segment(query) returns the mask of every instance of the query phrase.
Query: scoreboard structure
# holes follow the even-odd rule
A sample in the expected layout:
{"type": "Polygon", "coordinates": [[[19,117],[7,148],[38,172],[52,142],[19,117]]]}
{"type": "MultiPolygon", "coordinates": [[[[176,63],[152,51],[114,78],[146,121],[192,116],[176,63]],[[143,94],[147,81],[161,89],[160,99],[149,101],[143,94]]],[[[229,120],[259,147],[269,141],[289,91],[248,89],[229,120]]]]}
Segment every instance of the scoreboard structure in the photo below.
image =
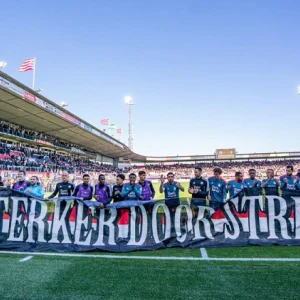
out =
{"type": "Polygon", "coordinates": [[[216,159],[235,159],[236,157],[236,149],[234,148],[231,148],[227,149],[217,149],[216,152],[216,159]]]}

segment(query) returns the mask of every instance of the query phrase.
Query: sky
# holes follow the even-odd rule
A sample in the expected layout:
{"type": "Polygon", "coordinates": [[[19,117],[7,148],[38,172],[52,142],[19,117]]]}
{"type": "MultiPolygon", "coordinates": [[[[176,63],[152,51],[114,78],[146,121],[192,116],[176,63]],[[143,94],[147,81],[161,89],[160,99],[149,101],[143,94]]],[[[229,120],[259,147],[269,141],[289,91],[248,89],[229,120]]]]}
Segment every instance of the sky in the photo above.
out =
{"type": "Polygon", "coordinates": [[[27,58],[36,57],[36,88],[44,88],[43,95],[55,102],[67,101],[69,111],[101,129],[100,119],[108,118],[123,130],[122,141],[127,144],[128,130],[128,113],[123,97],[130,94],[135,100],[132,117],[134,138],[133,145],[134,152],[150,156],[213,154],[217,148],[236,148],[239,153],[285,151],[300,151],[299,119],[300,95],[297,95],[297,87],[300,83],[300,1],[256,0],[249,1],[231,0],[226,1],[178,0],[159,0],[55,1],[2,1],[0,19],[1,35],[0,60],[8,63],[3,71],[28,86],[32,85],[32,72],[18,73],[19,65],[27,58]]]}

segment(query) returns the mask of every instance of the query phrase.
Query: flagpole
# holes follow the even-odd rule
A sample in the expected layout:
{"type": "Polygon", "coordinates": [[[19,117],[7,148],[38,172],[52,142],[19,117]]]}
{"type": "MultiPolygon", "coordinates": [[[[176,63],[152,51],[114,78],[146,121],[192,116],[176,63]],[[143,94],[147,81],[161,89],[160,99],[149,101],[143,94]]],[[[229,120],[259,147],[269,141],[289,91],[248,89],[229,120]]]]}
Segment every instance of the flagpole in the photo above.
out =
{"type": "Polygon", "coordinates": [[[33,80],[32,89],[34,90],[35,85],[35,81],[36,67],[36,58],[34,58],[34,63],[33,76],[33,80]]]}

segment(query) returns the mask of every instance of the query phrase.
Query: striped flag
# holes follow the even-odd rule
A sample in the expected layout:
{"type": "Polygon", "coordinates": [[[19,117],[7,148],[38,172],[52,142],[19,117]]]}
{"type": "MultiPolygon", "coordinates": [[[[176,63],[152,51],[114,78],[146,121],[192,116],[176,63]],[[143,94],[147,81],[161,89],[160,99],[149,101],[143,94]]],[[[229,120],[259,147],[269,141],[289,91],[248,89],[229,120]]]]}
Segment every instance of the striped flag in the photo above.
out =
{"type": "Polygon", "coordinates": [[[20,67],[19,72],[24,72],[32,70],[34,70],[35,66],[35,58],[29,58],[31,59],[26,59],[22,64],[20,67]]]}
{"type": "Polygon", "coordinates": [[[118,128],[116,131],[117,134],[121,134],[122,132],[121,128],[118,128]]]}
{"type": "Polygon", "coordinates": [[[116,128],[116,124],[110,124],[109,127],[109,129],[111,129],[115,130],[116,128]]]}
{"type": "Polygon", "coordinates": [[[100,125],[109,125],[110,121],[109,119],[102,119],[100,123],[102,124],[100,125]]]}

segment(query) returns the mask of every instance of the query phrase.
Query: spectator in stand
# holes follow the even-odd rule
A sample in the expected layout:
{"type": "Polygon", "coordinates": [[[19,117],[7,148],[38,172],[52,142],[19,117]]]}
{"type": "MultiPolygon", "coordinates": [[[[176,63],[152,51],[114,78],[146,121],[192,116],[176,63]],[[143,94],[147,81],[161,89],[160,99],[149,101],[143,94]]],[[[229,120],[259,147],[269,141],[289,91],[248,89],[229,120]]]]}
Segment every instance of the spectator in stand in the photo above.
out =
{"type": "Polygon", "coordinates": [[[2,181],[2,177],[0,175],[0,187],[4,187],[4,183],[2,181]]]}
{"type": "Polygon", "coordinates": [[[112,194],[112,198],[114,202],[114,203],[119,202],[123,200],[123,198],[121,194],[123,186],[123,183],[125,179],[125,175],[123,174],[118,174],[116,178],[116,185],[113,186],[112,194]]]}
{"type": "Polygon", "coordinates": [[[54,191],[48,198],[49,199],[54,198],[58,193],[58,197],[68,196],[72,196],[73,193],[75,188],[73,183],[69,182],[69,175],[67,171],[64,171],[62,174],[62,181],[56,184],[56,187],[54,191]]]}
{"type": "Polygon", "coordinates": [[[44,198],[44,192],[42,188],[39,183],[38,177],[36,176],[32,176],[30,180],[30,186],[29,186],[25,189],[24,193],[29,195],[32,196],[40,198],[44,198]]]}
{"type": "Polygon", "coordinates": [[[232,197],[236,195],[246,187],[245,183],[243,181],[243,174],[239,171],[235,173],[235,180],[232,180],[227,183],[227,191],[229,192],[229,196],[232,197]]]}
{"type": "Polygon", "coordinates": [[[144,171],[139,171],[138,176],[139,174],[139,180],[138,184],[142,187],[142,191],[141,200],[143,200],[145,201],[154,199],[155,195],[155,190],[151,181],[147,180],[146,179],[146,172],[144,171]]]}
{"type": "Polygon", "coordinates": [[[221,178],[222,170],[221,168],[217,167],[213,169],[214,176],[209,178],[208,180],[209,184],[209,192],[208,199],[214,202],[212,206],[215,209],[220,209],[218,208],[222,207],[222,204],[226,202],[227,194],[226,186],[226,182],[225,180],[221,178]]]}
{"type": "Polygon", "coordinates": [[[208,181],[201,176],[202,174],[202,168],[197,166],[196,168],[195,166],[194,173],[195,177],[190,180],[189,187],[189,193],[192,194],[192,198],[200,198],[205,199],[208,195],[209,190],[209,186],[208,181]]]}
{"type": "Polygon", "coordinates": [[[136,183],[136,175],[133,173],[132,172],[129,176],[129,183],[125,184],[122,189],[121,196],[122,196],[124,200],[141,200],[142,189],[140,185],[136,183]]]}
{"type": "Polygon", "coordinates": [[[255,169],[249,169],[248,174],[249,174],[249,178],[245,179],[244,181],[245,187],[249,188],[256,187],[261,187],[261,181],[257,180],[256,177],[256,173],[255,169]]]}
{"type": "Polygon", "coordinates": [[[111,196],[110,193],[110,189],[108,185],[106,183],[105,175],[101,174],[100,174],[98,178],[98,182],[95,186],[95,192],[94,197],[98,202],[103,203],[107,203],[111,196]]]}
{"type": "Polygon", "coordinates": [[[91,177],[87,174],[84,174],[83,177],[83,183],[76,186],[73,196],[75,196],[79,198],[81,200],[91,200],[93,196],[93,187],[89,184],[90,178],[91,177]]]}
{"type": "Polygon", "coordinates": [[[293,190],[294,190],[298,189],[298,185],[299,179],[297,176],[293,176],[294,169],[292,165],[288,165],[286,168],[286,175],[281,176],[280,179],[280,185],[282,189],[293,190]]]}
{"type": "Polygon", "coordinates": [[[15,183],[14,184],[12,189],[16,191],[24,191],[28,188],[27,187],[31,186],[31,183],[25,180],[26,172],[22,170],[21,169],[18,173],[17,178],[18,181],[15,183]]]}

